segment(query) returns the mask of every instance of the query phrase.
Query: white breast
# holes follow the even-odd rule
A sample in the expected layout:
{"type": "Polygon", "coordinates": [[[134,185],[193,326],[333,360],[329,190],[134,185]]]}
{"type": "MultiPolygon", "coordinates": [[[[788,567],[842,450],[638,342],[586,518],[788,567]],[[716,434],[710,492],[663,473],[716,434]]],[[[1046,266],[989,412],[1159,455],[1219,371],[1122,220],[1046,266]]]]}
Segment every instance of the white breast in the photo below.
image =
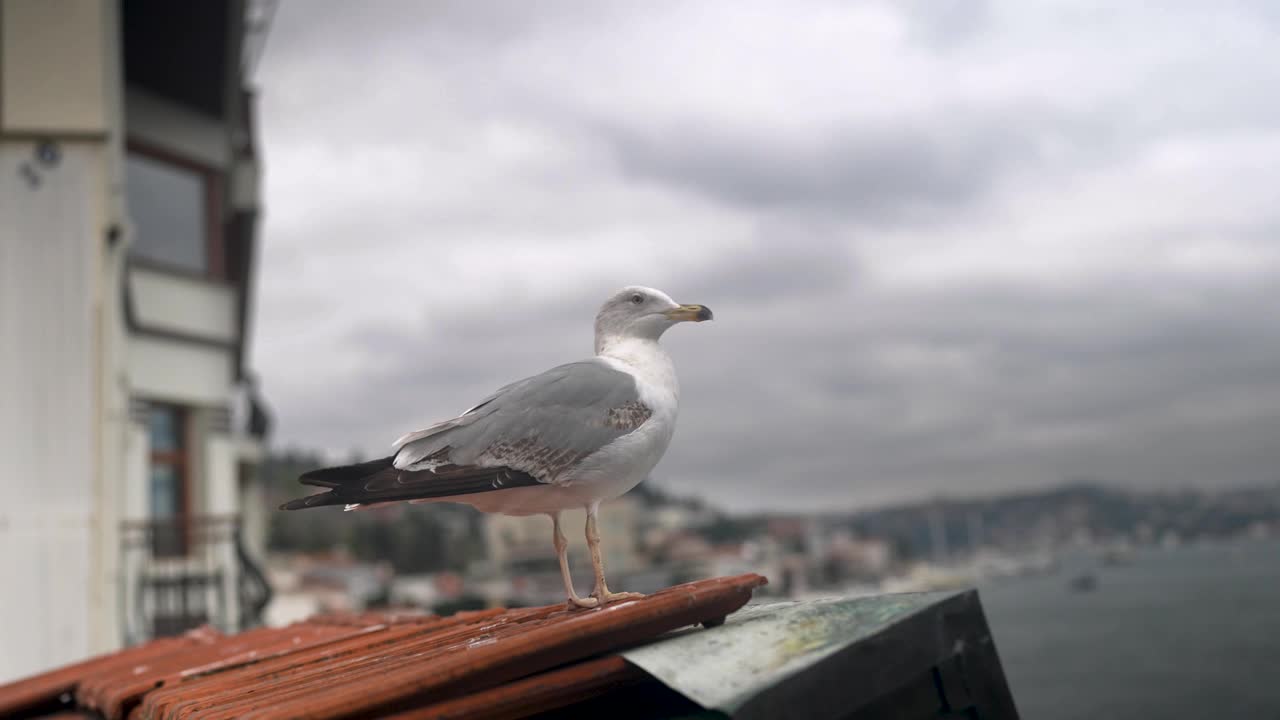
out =
{"type": "Polygon", "coordinates": [[[629,490],[645,478],[665,453],[674,432],[678,411],[678,387],[673,364],[669,356],[654,340],[628,340],[612,344],[606,354],[601,354],[600,359],[616,369],[635,378],[640,401],[653,412],[649,419],[637,429],[621,437],[592,454],[566,480],[566,484],[591,488],[592,494],[601,499],[615,497],[629,490]]]}

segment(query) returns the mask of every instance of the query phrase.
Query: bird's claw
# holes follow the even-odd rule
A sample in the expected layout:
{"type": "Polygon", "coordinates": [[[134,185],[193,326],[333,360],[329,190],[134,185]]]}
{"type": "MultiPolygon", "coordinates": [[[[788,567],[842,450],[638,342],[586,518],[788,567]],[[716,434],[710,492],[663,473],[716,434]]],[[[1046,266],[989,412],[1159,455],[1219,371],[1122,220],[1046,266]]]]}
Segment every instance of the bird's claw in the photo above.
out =
{"type": "Polygon", "coordinates": [[[596,591],[592,593],[591,597],[598,600],[602,604],[625,600],[631,600],[643,598],[645,594],[634,592],[613,592],[606,590],[603,593],[596,591]]]}
{"type": "Polygon", "coordinates": [[[567,603],[571,609],[575,607],[580,608],[594,608],[600,606],[600,600],[593,596],[584,598],[575,596],[567,598],[567,603]]]}

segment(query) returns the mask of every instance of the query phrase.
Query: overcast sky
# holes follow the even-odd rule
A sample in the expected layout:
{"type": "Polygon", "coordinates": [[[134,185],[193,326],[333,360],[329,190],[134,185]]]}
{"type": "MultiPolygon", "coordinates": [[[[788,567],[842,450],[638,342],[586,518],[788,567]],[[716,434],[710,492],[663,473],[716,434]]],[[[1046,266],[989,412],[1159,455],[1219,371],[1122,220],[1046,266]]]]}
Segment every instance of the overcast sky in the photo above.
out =
{"type": "Polygon", "coordinates": [[[1273,483],[1280,474],[1280,13],[1268,2],[1168,2],[1158,11],[1109,2],[843,2],[555,3],[305,2],[284,0],[257,73],[267,193],[252,360],[277,419],[276,445],[382,455],[399,434],[457,413],[503,383],[591,353],[591,321],[600,302],[619,286],[643,283],[715,309],[716,322],[676,327],[665,336],[682,385],[680,428],[653,480],[733,509],[856,509],[898,500],[1044,486],[1082,477],[1138,488],[1273,483]]]}

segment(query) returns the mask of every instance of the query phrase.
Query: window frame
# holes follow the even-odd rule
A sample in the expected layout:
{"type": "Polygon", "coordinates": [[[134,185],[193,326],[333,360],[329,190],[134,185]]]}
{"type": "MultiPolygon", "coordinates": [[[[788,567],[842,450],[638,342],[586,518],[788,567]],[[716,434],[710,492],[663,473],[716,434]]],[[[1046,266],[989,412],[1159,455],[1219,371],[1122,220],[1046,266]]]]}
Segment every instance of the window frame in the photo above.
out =
{"type": "Polygon", "coordinates": [[[171,450],[157,450],[150,442],[150,417],[148,417],[148,433],[147,496],[148,521],[152,530],[151,536],[152,552],[158,557],[180,558],[190,555],[192,549],[191,536],[191,438],[190,411],[187,407],[170,402],[148,401],[148,415],[157,410],[172,411],[178,448],[171,450]],[[151,473],[158,464],[173,468],[177,486],[178,501],[174,515],[168,518],[158,517],[152,514],[151,497],[151,473]],[[172,523],[176,530],[176,542],[173,548],[166,547],[165,540],[159,536],[160,522],[172,523]]]}
{"type": "Polygon", "coordinates": [[[125,150],[126,156],[135,154],[152,161],[173,166],[182,170],[195,173],[201,176],[204,185],[205,233],[205,254],[206,266],[203,272],[136,255],[130,250],[129,261],[137,266],[186,277],[222,283],[227,282],[226,263],[225,224],[222,220],[225,210],[224,187],[227,175],[224,171],[212,165],[134,137],[127,139],[125,150]]]}

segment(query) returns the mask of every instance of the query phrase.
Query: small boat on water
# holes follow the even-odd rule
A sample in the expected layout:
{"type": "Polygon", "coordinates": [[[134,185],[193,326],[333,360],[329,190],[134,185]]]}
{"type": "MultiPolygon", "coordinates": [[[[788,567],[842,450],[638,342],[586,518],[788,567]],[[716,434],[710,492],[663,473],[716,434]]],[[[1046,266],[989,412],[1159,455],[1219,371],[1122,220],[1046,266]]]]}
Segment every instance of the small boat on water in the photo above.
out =
{"type": "Polygon", "coordinates": [[[1070,579],[1068,586],[1073,592],[1090,592],[1096,589],[1098,584],[1097,577],[1092,573],[1087,572],[1075,576],[1070,579]]]}

